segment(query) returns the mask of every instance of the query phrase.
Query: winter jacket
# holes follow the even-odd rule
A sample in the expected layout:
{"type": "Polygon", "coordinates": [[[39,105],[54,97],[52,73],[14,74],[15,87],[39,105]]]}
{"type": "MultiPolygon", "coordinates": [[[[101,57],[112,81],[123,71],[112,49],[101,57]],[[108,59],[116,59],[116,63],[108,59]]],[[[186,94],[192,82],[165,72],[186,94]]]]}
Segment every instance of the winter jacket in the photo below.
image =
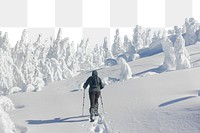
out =
{"type": "Polygon", "coordinates": [[[89,84],[90,88],[89,86],[89,92],[92,91],[99,91],[104,88],[104,87],[101,80],[98,76],[98,74],[96,70],[95,69],[92,73],[92,77],[91,75],[86,81],[83,86],[84,89],[86,89],[89,84]]]}

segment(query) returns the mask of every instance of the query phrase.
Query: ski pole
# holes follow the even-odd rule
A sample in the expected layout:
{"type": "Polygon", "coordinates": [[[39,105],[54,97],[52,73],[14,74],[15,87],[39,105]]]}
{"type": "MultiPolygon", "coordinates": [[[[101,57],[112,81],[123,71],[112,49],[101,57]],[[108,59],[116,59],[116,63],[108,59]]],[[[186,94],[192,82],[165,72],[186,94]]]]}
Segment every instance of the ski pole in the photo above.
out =
{"type": "Polygon", "coordinates": [[[103,103],[102,95],[100,94],[101,101],[102,109],[103,113],[105,114],[104,110],[103,103]]]}
{"type": "Polygon", "coordinates": [[[85,95],[85,90],[84,88],[83,96],[83,100],[82,113],[82,117],[84,113],[84,107],[85,95]]]}

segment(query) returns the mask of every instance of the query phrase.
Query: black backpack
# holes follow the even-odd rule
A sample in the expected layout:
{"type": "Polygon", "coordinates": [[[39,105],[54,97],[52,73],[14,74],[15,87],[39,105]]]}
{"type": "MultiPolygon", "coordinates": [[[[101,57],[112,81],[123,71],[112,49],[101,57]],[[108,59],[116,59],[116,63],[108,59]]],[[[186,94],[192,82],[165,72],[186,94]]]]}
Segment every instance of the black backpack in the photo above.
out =
{"type": "Polygon", "coordinates": [[[94,88],[98,88],[100,85],[100,78],[97,76],[92,76],[92,82],[91,87],[94,88]]]}

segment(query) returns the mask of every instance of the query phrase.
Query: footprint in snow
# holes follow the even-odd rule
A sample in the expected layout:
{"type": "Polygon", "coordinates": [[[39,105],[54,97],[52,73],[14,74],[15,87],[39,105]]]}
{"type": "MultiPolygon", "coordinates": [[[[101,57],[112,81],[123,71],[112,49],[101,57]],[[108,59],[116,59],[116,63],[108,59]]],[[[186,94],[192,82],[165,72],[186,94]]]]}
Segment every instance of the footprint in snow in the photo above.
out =
{"type": "Polygon", "coordinates": [[[110,131],[109,131],[107,126],[104,120],[104,116],[103,118],[100,114],[99,116],[95,117],[95,120],[92,124],[92,126],[90,130],[92,133],[110,133],[110,131]]]}

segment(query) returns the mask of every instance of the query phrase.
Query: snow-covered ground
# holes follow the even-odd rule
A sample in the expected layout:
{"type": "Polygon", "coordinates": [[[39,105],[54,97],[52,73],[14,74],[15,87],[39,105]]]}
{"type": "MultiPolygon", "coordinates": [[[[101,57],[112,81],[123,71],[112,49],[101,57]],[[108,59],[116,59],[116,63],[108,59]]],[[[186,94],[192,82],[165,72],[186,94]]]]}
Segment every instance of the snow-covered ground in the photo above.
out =
{"type": "Polygon", "coordinates": [[[139,59],[129,63],[133,74],[133,78],[122,82],[118,82],[120,75],[120,65],[98,69],[99,76],[103,79],[112,84],[106,86],[102,91],[103,102],[105,113],[103,113],[100,98],[99,101],[99,111],[102,115],[96,118],[95,122],[91,123],[88,121],[89,115],[89,102],[88,93],[86,93],[84,112],[82,117],[83,94],[83,90],[79,90],[81,85],[91,74],[91,71],[83,72],[77,76],[66,80],[50,83],[42,89],[44,91],[12,94],[8,96],[13,102],[16,109],[8,112],[16,127],[18,133],[64,133],[68,132],[75,133],[86,133],[90,132],[105,133],[109,132],[114,133],[196,133],[200,133],[200,97],[198,97],[200,94],[200,44],[196,45],[193,45],[186,47],[191,57],[190,62],[193,67],[194,68],[181,70],[164,72],[159,66],[162,65],[164,58],[163,53],[139,59]]]}

